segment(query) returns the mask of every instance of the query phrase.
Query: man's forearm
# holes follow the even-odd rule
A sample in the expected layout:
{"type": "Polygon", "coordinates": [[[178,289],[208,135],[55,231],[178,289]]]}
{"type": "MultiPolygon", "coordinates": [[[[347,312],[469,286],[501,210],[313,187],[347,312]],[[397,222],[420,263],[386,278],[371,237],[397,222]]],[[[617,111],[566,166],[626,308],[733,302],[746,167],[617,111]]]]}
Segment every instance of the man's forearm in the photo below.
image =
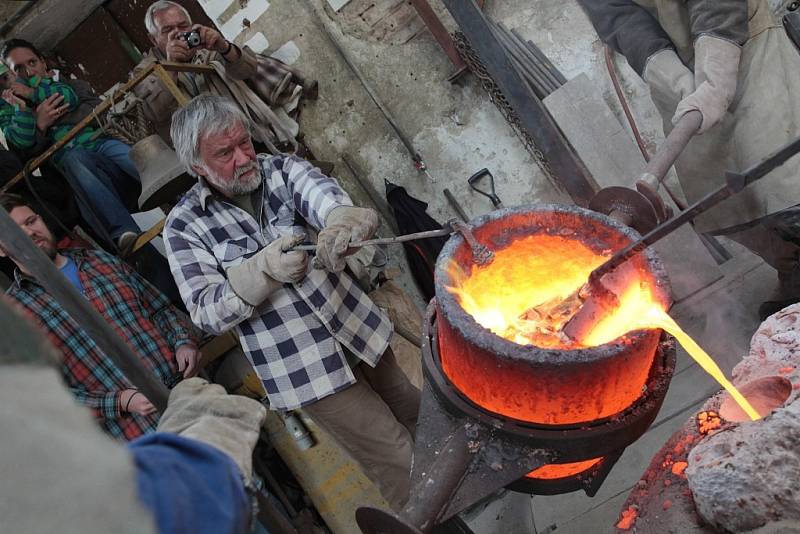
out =
{"type": "Polygon", "coordinates": [[[626,57],[632,68],[641,76],[644,71],[647,61],[652,55],[661,50],[674,47],[673,43],[658,21],[644,8],[638,5],[632,0],[579,0],[602,41],[626,57]]]}
{"type": "Polygon", "coordinates": [[[257,72],[258,61],[254,52],[247,47],[241,48],[232,43],[230,54],[224,57],[226,61],[226,74],[235,79],[244,80],[254,78],[257,72]]]}
{"type": "Polygon", "coordinates": [[[325,225],[327,217],[334,208],[344,205],[352,206],[352,201],[335,179],[322,174],[307,161],[293,155],[287,157],[283,164],[282,171],[284,180],[294,202],[294,207],[306,221],[320,231],[325,225]]]}
{"type": "Polygon", "coordinates": [[[121,399],[123,391],[92,392],[81,386],[75,387],[69,387],[72,393],[79,402],[87,407],[97,411],[99,414],[108,419],[112,419],[117,417],[123,412],[124,406],[122,406],[121,399]]]}
{"type": "Polygon", "coordinates": [[[693,39],[706,35],[723,39],[738,45],[743,45],[749,36],[748,21],[748,0],[687,0],[687,7],[690,18],[690,27],[693,39]]]}

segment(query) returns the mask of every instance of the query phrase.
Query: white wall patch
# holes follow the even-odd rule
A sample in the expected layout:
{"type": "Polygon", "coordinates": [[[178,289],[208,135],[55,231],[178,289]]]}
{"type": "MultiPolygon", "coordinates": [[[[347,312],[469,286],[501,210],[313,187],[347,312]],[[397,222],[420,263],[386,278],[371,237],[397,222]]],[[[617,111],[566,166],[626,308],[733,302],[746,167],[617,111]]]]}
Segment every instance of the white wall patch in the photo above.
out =
{"type": "MultiPolygon", "coordinates": [[[[215,21],[222,34],[227,40],[232,41],[242,32],[244,28],[242,23],[245,19],[252,23],[256,21],[269,7],[270,3],[266,0],[248,0],[244,8],[238,10],[225,23],[220,23],[219,18],[232,4],[231,0],[200,0],[200,4],[211,19],[215,21]]],[[[239,0],[235,0],[237,4],[239,0]]]]}
{"type": "Polygon", "coordinates": [[[250,38],[244,45],[248,47],[252,50],[257,53],[263,53],[269,47],[269,43],[265,35],[261,32],[258,32],[250,38]]]}
{"type": "Polygon", "coordinates": [[[350,0],[327,0],[329,5],[330,5],[333,10],[338,12],[339,10],[350,2],[350,0]]]}
{"type": "Polygon", "coordinates": [[[288,65],[294,64],[300,58],[300,51],[294,41],[288,41],[274,52],[270,56],[279,60],[288,65]]]}

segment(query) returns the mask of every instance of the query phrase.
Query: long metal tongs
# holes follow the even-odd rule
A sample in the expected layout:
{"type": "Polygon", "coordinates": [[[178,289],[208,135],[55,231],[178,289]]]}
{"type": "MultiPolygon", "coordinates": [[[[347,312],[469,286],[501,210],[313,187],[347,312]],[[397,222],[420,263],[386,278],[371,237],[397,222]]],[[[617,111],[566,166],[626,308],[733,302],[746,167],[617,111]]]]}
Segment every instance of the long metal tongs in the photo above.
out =
{"type": "MultiPolygon", "coordinates": [[[[442,229],[426,231],[386,238],[380,238],[357,242],[348,243],[348,249],[357,249],[365,246],[398,244],[421,239],[449,236],[455,233],[460,233],[472,250],[474,262],[480,265],[485,265],[490,264],[494,257],[494,253],[485,246],[477,241],[472,232],[470,227],[464,222],[457,219],[451,219],[447,221],[442,229]]],[[[301,251],[316,251],[318,245],[299,245],[291,249],[301,251]]]]}
{"type": "Polygon", "coordinates": [[[577,293],[581,294],[580,300],[583,304],[565,325],[562,331],[572,339],[579,339],[602,319],[602,314],[596,312],[598,308],[607,308],[615,306],[616,296],[602,284],[602,278],[645,249],[671,233],[678,228],[766,175],[800,152],[800,137],[777,151],[758,164],[740,173],[727,170],[725,178],[726,183],[708,194],[671,219],[664,222],[642,237],[614,254],[605,262],[590,273],[588,282],[577,293]]]}

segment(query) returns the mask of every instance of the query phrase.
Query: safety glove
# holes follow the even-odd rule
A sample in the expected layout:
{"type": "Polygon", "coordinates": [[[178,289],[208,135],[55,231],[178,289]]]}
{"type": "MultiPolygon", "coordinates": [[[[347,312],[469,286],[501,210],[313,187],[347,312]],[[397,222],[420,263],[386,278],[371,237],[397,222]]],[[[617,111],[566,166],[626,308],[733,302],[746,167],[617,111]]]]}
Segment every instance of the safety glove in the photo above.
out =
{"type": "Polygon", "coordinates": [[[698,133],[702,134],[720,122],[728,109],[736,94],[738,73],[741,56],[741,47],[727,40],[707,35],[702,35],[695,42],[695,91],[680,102],[672,119],[674,125],[686,113],[693,110],[699,110],[704,117],[698,133]]]}
{"type": "Polygon", "coordinates": [[[363,241],[371,238],[377,230],[379,222],[377,213],[373,209],[348,206],[339,206],[331,211],[326,220],[326,226],[319,232],[315,259],[313,263],[314,268],[324,269],[330,272],[340,272],[345,268],[347,256],[355,252],[355,250],[348,250],[349,243],[363,241]]]}
{"type": "Polygon", "coordinates": [[[167,407],[158,424],[157,431],[176,434],[183,437],[200,441],[216,448],[231,457],[238,467],[247,485],[250,481],[252,472],[252,453],[258,439],[260,428],[266,416],[266,408],[259,402],[244,396],[228,394],[222,386],[210,383],[198,377],[194,377],[180,382],[171,390],[167,407]]]}
{"type": "Polygon", "coordinates": [[[229,282],[235,293],[249,304],[255,306],[260,304],[285,283],[296,283],[304,278],[307,270],[308,260],[308,252],[290,250],[305,239],[305,235],[291,235],[274,240],[258,253],[239,264],[228,269],[227,274],[229,282]]]}
{"type": "Polygon", "coordinates": [[[644,70],[643,77],[650,87],[651,97],[659,109],[676,109],[678,103],[695,91],[694,74],[681,60],[673,49],[664,49],[650,56],[644,70]]]}

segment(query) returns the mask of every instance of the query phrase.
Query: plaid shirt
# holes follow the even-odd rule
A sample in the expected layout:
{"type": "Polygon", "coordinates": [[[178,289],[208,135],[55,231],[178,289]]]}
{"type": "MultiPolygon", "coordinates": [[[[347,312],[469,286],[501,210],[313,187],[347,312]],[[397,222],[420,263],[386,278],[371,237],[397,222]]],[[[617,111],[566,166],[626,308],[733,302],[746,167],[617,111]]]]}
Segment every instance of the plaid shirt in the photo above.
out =
{"type": "Polygon", "coordinates": [[[334,179],[324,176],[307,162],[294,156],[260,156],[259,162],[264,184],[261,202],[253,202],[260,216],[257,222],[251,215],[214,194],[202,180],[190,190],[168,216],[164,236],[170,265],[181,294],[194,322],[208,332],[220,333],[235,327],[245,352],[261,378],[273,409],[293,409],[313,402],[356,383],[345,356],[343,346],[370,365],[375,366],[387,347],[393,330],[391,322],[349,276],[312,269],[300,283],[283,285],[258,307],[251,306],[234,292],[226,278],[226,269],[241,263],[280,236],[307,232],[306,224],[320,230],[329,212],[341,205],[353,205],[334,179]]]}
{"type": "MultiPolygon", "coordinates": [[[[168,386],[175,384],[178,372],[174,352],[177,347],[188,342],[197,343],[198,333],[168,301],[166,297],[120,260],[104,252],[87,249],[59,250],[62,255],[72,258],[78,268],[84,295],[90,303],[141,358],[141,362],[168,386]]],[[[122,390],[134,388],[121,371],[97,346],[94,341],[36,281],[16,270],[15,281],[6,293],[18,302],[26,313],[42,326],[49,339],[62,356],[61,371],[68,386],[79,401],[91,409],[105,430],[114,437],[129,440],[155,430],[159,415],[140,416],[136,414],[123,413],[120,398],[122,390]]]]}

